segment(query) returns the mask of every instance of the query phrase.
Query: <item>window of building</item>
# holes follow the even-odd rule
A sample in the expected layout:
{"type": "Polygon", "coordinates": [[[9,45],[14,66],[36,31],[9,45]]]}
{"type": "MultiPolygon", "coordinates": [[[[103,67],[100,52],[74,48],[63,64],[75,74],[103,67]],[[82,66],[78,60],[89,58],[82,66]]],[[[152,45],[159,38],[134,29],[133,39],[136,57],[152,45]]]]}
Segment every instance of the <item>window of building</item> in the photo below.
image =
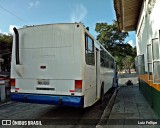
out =
{"type": "Polygon", "coordinates": [[[158,62],[153,62],[153,66],[154,78],[154,83],[160,83],[160,61],[156,61],[158,62]]]}
{"type": "Polygon", "coordinates": [[[86,56],[86,64],[91,65],[95,66],[93,65],[95,65],[95,61],[94,48],[94,43],[93,39],[86,34],[85,37],[85,50],[86,54],[85,52],[86,56]]]}
{"type": "Polygon", "coordinates": [[[153,60],[158,60],[159,58],[159,42],[158,38],[154,38],[153,40],[152,38],[152,50],[153,56],[153,60]]]}
{"type": "Polygon", "coordinates": [[[149,80],[153,80],[152,71],[152,63],[148,63],[148,78],[149,80]]]}
{"type": "Polygon", "coordinates": [[[151,44],[148,44],[147,47],[147,60],[148,64],[147,62],[148,66],[148,80],[153,80],[152,73],[152,59],[151,48],[151,44]]]}
{"type": "Polygon", "coordinates": [[[148,62],[150,62],[151,64],[152,60],[151,48],[151,44],[150,44],[148,45],[147,46],[147,56],[148,62]]]}
{"type": "Polygon", "coordinates": [[[145,74],[145,67],[144,63],[145,65],[144,60],[144,54],[142,55],[138,55],[136,58],[136,70],[138,74],[138,75],[142,75],[145,74]]]}
{"type": "Polygon", "coordinates": [[[153,64],[153,81],[155,84],[159,84],[160,82],[160,62],[159,47],[159,39],[158,38],[154,38],[153,40],[152,38],[152,50],[153,64]]]}

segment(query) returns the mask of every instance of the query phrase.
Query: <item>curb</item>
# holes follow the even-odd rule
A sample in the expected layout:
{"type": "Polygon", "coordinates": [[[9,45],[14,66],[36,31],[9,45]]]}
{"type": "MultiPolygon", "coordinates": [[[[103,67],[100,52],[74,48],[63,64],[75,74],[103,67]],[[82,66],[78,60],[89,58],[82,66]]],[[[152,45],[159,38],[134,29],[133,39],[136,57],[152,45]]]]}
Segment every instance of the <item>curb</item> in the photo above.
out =
{"type": "Polygon", "coordinates": [[[103,128],[103,126],[107,125],[107,119],[108,119],[111,112],[112,108],[114,104],[114,102],[116,98],[118,90],[120,87],[118,87],[114,92],[110,100],[109,101],[109,102],[104,111],[97,125],[96,124],[96,128],[103,128]]]}
{"type": "Polygon", "coordinates": [[[6,106],[6,105],[14,103],[13,101],[10,101],[0,104],[0,107],[6,106]]]}

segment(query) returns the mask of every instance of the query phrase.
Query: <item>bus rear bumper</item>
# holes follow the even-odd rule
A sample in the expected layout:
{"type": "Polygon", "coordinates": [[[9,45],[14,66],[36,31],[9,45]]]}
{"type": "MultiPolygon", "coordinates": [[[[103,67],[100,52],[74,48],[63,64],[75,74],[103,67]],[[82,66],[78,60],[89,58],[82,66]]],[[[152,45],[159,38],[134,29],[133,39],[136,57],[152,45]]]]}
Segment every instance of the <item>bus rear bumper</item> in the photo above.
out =
{"type": "Polygon", "coordinates": [[[67,96],[51,95],[47,95],[31,94],[25,94],[15,93],[11,93],[11,100],[14,101],[22,102],[31,103],[46,104],[56,105],[65,106],[79,107],[83,107],[84,105],[84,97],[82,96],[67,96]]]}

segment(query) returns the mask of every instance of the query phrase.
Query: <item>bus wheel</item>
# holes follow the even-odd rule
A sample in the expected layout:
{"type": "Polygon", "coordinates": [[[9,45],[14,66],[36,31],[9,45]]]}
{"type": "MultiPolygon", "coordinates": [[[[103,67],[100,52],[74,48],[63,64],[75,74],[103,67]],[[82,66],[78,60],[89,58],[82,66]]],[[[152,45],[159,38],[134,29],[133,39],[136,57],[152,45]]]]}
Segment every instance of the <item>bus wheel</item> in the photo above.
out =
{"type": "Polygon", "coordinates": [[[104,99],[104,87],[102,85],[101,89],[100,98],[100,103],[103,103],[104,99]]]}

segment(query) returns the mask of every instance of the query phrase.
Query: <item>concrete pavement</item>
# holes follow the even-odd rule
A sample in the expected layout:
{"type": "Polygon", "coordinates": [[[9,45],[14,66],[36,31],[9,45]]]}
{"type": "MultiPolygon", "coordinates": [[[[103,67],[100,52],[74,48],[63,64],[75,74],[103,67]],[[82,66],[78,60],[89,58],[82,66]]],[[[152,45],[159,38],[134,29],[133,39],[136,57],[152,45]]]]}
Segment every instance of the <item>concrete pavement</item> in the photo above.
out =
{"type": "MultiPolygon", "coordinates": [[[[105,110],[101,119],[102,120],[107,120],[105,125],[104,123],[102,124],[97,125],[97,128],[103,127],[104,128],[160,128],[160,125],[156,125],[156,123],[160,123],[158,119],[159,119],[157,115],[156,114],[150,106],[143,95],[139,89],[139,85],[135,84],[131,86],[122,86],[118,89],[117,94],[115,97],[115,98],[110,99],[115,101],[113,102],[114,101],[109,102],[112,103],[112,107],[109,114],[108,111],[110,110],[105,110]]],[[[110,105],[107,106],[111,106],[111,103],[110,105]]]]}

